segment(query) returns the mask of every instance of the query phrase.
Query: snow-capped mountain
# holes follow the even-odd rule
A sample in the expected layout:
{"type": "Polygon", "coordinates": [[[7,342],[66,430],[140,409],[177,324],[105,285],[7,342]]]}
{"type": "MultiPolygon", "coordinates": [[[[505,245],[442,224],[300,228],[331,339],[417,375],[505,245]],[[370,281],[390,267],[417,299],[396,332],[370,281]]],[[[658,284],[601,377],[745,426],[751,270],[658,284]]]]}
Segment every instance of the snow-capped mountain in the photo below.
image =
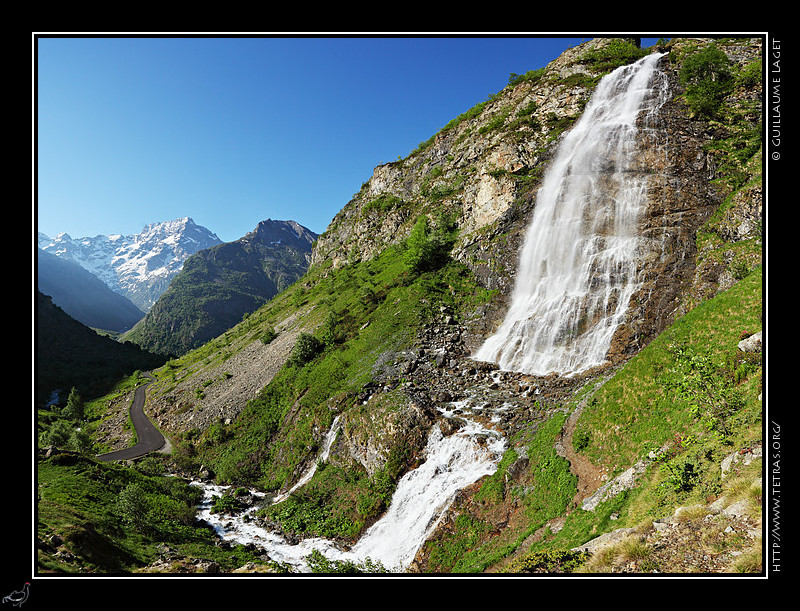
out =
{"type": "Polygon", "coordinates": [[[77,263],[98,277],[113,290],[127,297],[143,311],[147,312],[160,295],[167,289],[173,277],[179,272],[187,258],[198,251],[222,243],[216,235],[206,228],[196,224],[191,218],[185,217],[171,221],[149,224],[138,234],[129,236],[117,235],[102,235],[75,239],[63,232],[54,238],[38,233],[38,246],[44,251],[77,263]]]}

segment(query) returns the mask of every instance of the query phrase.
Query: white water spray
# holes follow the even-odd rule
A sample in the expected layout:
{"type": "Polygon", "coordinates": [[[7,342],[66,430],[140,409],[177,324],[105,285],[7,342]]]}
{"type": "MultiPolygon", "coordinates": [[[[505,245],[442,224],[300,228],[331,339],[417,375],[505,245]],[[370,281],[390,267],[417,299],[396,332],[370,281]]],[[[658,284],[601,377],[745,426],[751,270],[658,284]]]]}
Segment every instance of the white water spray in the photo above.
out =
{"type": "MultiPolygon", "coordinates": [[[[229,493],[229,487],[197,482],[206,494],[197,516],[211,525],[223,540],[244,544],[253,544],[266,551],[271,559],[293,566],[299,572],[309,572],[305,559],[316,549],[330,560],[361,562],[371,559],[394,573],[406,570],[451,503],[458,491],[496,470],[505,448],[505,441],[499,433],[465,417],[465,426],[451,436],[443,436],[438,423],[431,431],[426,449],[426,461],[416,469],[405,474],[399,481],[389,508],[382,518],[372,526],[350,550],[343,550],[334,542],[320,538],[306,539],[297,544],[289,543],[279,535],[260,526],[252,517],[258,505],[238,515],[214,514],[211,510],[215,497],[229,493]]],[[[323,455],[327,455],[338,428],[336,420],[327,437],[323,455]]],[[[302,480],[307,482],[313,474],[313,467],[302,480]]],[[[443,411],[444,417],[452,417],[452,413],[443,411]]],[[[258,493],[265,501],[267,495],[258,493]]]]}
{"type": "Polygon", "coordinates": [[[647,175],[633,168],[637,143],[637,118],[654,114],[666,99],[666,83],[656,66],[662,54],[656,53],[616,70],[602,79],[577,124],[566,134],[543,181],[520,258],[518,274],[509,309],[502,325],[472,357],[476,359],[496,363],[503,369],[538,375],[550,373],[573,374],[604,363],[614,332],[624,320],[630,299],[640,285],[639,270],[640,251],[639,220],[646,203],[647,175]]]}
{"type": "Polygon", "coordinates": [[[431,431],[426,450],[426,462],[401,478],[386,514],[368,530],[351,551],[353,558],[378,560],[388,569],[403,570],[409,566],[419,549],[436,527],[458,491],[475,482],[485,475],[494,474],[505,447],[505,440],[499,435],[471,420],[461,430],[447,437],[443,437],[438,423],[431,431]]]}

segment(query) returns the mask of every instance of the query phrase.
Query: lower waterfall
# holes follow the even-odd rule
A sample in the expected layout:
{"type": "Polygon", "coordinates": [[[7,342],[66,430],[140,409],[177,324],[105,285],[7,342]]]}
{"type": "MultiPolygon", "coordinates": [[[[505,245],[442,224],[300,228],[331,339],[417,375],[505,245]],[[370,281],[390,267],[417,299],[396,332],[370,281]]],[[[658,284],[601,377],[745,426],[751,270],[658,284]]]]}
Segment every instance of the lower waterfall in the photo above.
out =
{"type": "MultiPolygon", "coordinates": [[[[482,410],[462,402],[453,406],[453,412],[441,410],[444,418],[452,417],[456,409],[464,424],[458,431],[448,436],[443,436],[439,423],[432,428],[425,451],[425,461],[420,466],[404,475],[399,481],[389,507],[383,516],[348,550],[341,549],[335,542],[320,538],[310,538],[294,544],[258,524],[252,517],[259,505],[237,515],[211,513],[214,497],[226,494],[230,487],[200,482],[193,482],[204,490],[204,499],[199,509],[199,518],[212,526],[222,539],[241,544],[252,544],[265,551],[272,560],[290,565],[298,572],[310,572],[305,559],[316,549],[330,560],[360,562],[368,560],[379,563],[391,572],[402,572],[406,570],[459,491],[484,476],[494,473],[505,449],[506,442],[501,434],[471,418],[468,412],[482,410]]],[[[326,440],[324,452],[329,448],[338,427],[334,424],[326,440]]],[[[269,503],[264,493],[256,494],[269,503]]],[[[308,482],[310,475],[300,480],[308,482]]],[[[280,502],[285,496],[271,502],[280,502]]]]}
{"type": "Polygon", "coordinates": [[[450,436],[444,437],[437,423],[431,431],[426,450],[426,462],[401,478],[386,514],[368,530],[350,552],[357,558],[379,560],[388,568],[403,570],[409,566],[419,549],[430,535],[457,492],[484,476],[494,474],[505,447],[505,441],[497,434],[473,421],[468,421],[465,427],[450,436]],[[486,437],[487,443],[480,443],[486,437]]]}
{"type": "Polygon", "coordinates": [[[663,54],[654,53],[608,74],[600,82],[579,120],[563,139],[544,178],[525,239],[509,309],[499,329],[473,354],[473,359],[497,363],[503,369],[537,375],[554,373],[570,375],[604,363],[615,331],[624,320],[630,299],[640,285],[640,254],[639,221],[646,204],[647,175],[633,167],[638,135],[637,121],[641,116],[646,130],[649,119],[667,99],[666,81],[657,66],[663,54]]]}

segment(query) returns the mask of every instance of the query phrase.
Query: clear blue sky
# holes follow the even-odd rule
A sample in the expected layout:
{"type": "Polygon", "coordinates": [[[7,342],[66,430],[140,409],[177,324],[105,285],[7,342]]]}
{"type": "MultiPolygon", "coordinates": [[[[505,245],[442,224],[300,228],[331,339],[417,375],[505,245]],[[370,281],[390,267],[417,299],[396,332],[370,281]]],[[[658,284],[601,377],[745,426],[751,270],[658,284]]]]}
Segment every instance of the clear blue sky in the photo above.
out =
{"type": "Polygon", "coordinates": [[[75,238],[103,234],[137,234],[146,224],[188,216],[217,234],[224,241],[236,240],[267,218],[296,221],[319,233],[370,177],[375,166],[404,157],[453,118],[505,87],[511,74],[539,68],[588,37],[316,37],[179,37],[40,37],[36,42],[37,229],[51,236],[65,231],[75,238]]]}

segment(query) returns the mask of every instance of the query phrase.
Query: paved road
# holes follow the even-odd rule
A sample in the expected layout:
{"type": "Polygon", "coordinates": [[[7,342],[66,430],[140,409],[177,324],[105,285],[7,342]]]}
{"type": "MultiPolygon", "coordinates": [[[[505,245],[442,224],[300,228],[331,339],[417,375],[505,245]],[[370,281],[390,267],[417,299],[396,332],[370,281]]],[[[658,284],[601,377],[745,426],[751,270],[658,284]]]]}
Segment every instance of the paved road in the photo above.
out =
{"type": "MultiPolygon", "coordinates": [[[[134,398],[130,408],[130,414],[138,439],[137,444],[132,447],[96,456],[97,460],[106,462],[136,458],[161,449],[166,444],[166,440],[144,413],[143,409],[145,401],[146,389],[151,382],[136,388],[134,398]]],[[[145,375],[153,382],[154,378],[147,372],[145,375]]]]}

